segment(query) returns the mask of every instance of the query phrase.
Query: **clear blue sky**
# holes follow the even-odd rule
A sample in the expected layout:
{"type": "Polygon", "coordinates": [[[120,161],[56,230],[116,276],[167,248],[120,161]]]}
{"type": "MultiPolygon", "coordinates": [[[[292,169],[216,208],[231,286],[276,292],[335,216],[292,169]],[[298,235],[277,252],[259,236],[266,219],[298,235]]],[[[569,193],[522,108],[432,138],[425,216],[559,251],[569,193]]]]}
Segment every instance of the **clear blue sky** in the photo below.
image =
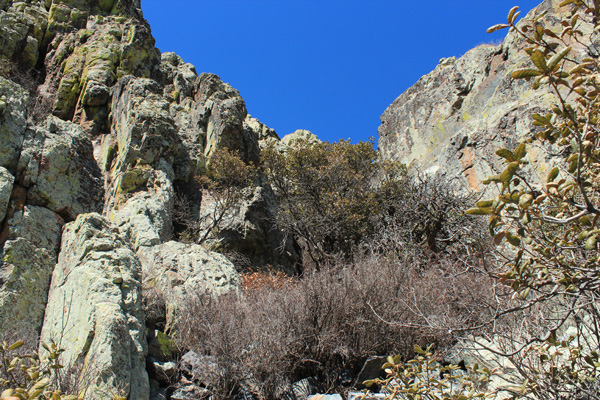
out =
{"type": "Polygon", "coordinates": [[[350,139],[354,142],[377,136],[380,115],[393,100],[425,74],[433,70],[441,57],[459,56],[478,44],[500,41],[506,33],[486,34],[485,30],[493,24],[505,22],[508,11],[514,5],[520,5],[524,14],[542,1],[539,0],[276,0],[142,0],[143,15],[150,23],[157,47],[163,52],[174,51],[186,61],[195,65],[198,72],[213,72],[239,90],[246,102],[248,112],[284,136],[298,129],[308,129],[324,140],[350,139]]]}

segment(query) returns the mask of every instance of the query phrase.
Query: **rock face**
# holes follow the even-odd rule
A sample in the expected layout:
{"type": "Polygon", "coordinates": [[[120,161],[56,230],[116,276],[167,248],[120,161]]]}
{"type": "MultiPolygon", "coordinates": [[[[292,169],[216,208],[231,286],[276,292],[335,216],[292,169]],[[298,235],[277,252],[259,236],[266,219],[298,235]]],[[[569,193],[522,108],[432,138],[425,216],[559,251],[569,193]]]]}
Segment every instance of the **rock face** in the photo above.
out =
{"type": "MultiPolygon", "coordinates": [[[[137,0],[50,0],[28,1],[0,0],[0,326],[39,333],[45,342],[53,340],[67,349],[61,361],[66,367],[82,368],[87,386],[86,399],[106,398],[117,392],[131,399],[147,399],[150,391],[145,359],[147,351],[143,293],[157,291],[167,297],[167,314],[158,316],[169,325],[186,297],[205,290],[215,295],[237,290],[240,281],[236,268],[225,256],[208,251],[199,244],[180,244],[173,218],[173,204],[178,195],[191,194],[194,210],[209,210],[214,206],[193,181],[204,169],[217,149],[228,149],[238,153],[245,162],[259,162],[261,145],[280,140],[275,132],[248,114],[239,92],[213,74],[197,74],[195,67],[173,53],[160,54],[137,0]]],[[[282,266],[293,273],[297,257],[290,243],[281,251],[282,235],[270,226],[275,207],[272,193],[258,181],[226,226],[213,237],[227,249],[241,253],[257,267],[282,266]]],[[[0,339],[7,332],[0,328],[0,339]]]]}
{"type": "MultiPolygon", "coordinates": [[[[239,276],[233,264],[223,255],[205,250],[202,246],[195,244],[186,244],[172,241],[159,245],[140,249],[138,253],[143,269],[144,287],[165,303],[167,316],[166,325],[170,327],[178,309],[183,308],[187,303],[187,299],[207,292],[214,295],[218,295],[237,290],[239,283],[239,276]]],[[[149,308],[157,307],[157,304],[148,304],[149,308]]],[[[153,301],[153,297],[149,296],[146,301],[153,301]]]]}
{"type": "Polygon", "coordinates": [[[121,395],[134,399],[148,399],[149,384],[145,366],[147,350],[141,292],[141,265],[128,243],[115,226],[98,214],[89,213],[81,216],[74,222],[67,225],[63,236],[60,256],[53,274],[41,337],[45,343],[54,342],[66,349],[62,360],[68,368],[80,362],[84,367],[82,374],[91,374],[82,378],[90,380],[86,394],[87,398],[101,398],[122,391],[121,395]]]}
{"type": "MultiPolygon", "coordinates": [[[[382,124],[379,129],[379,148],[384,156],[429,172],[439,171],[448,175],[461,177],[471,190],[482,190],[481,182],[501,167],[501,162],[495,151],[501,147],[515,148],[518,142],[531,136],[534,131],[529,115],[552,106],[551,97],[543,90],[533,91],[530,83],[523,80],[513,80],[510,76],[511,72],[528,64],[529,60],[523,49],[526,45],[521,37],[513,32],[508,34],[503,44],[498,46],[482,45],[468,52],[459,59],[452,58],[442,59],[434,71],[423,77],[391,104],[381,117],[382,124]]],[[[567,9],[560,9],[558,0],[546,0],[531,12],[530,16],[548,12],[543,20],[547,23],[567,9]]],[[[545,155],[533,152],[537,161],[532,171],[533,176],[547,176],[545,155]]]]}

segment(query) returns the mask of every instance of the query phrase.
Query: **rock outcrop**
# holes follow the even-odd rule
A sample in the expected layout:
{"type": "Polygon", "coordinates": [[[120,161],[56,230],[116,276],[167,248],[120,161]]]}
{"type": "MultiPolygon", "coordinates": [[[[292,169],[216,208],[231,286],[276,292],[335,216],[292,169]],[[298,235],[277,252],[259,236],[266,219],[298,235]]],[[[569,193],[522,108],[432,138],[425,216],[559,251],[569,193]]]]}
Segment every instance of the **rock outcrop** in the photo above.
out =
{"type": "MultiPolygon", "coordinates": [[[[524,39],[514,32],[509,32],[502,45],[481,45],[457,59],[453,57],[442,59],[436,69],[421,79],[393,102],[381,117],[382,124],[379,129],[379,149],[385,157],[396,160],[428,172],[439,172],[452,176],[459,176],[471,190],[483,190],[482,181],[502,168],[502,162],[494,152],[501,147],[514,148],[519,142],[532,136],[535,131],[530,119],[532,112],[539,112],[552,106],[552,97],[543,90],[534,91],[528,81],[511,79],[510,73],[529,64],[529,58],[523,50],[526,45],[524,39]]],[[[547,12],[542,22],[560,29],[555,20],[566,9],[560,9],[558,0],[546,0],[531,12],[529,17],[547,12]]],[[[547,175],[547,155],[533,149],[531,155],[535,156],[536,162],[531,172],[536,180],[547,175]]],[[[591,27],[584,24],[581,29],[590,31],[588,37],[593,38],[591,27]]],[[[574,48],[573,55],[579,50],[579,56],[586,56],[581,49],[574,48]]]]}
{"type": "MultiPolygon", "coordinates": [[[[173,219],[175,197],[191,193],[195,210],[209,210],[212,204],[194,183],[194,176],[202,172],[217,149],[229,149],[239,154],[244,161],[258,163],[265,142],[280,140],[275,132],[248,114],[239,92],[213,74],[197,74],[195,67],[173,53],[160,53],[142,14],[139,0],[0,0],[0,326],[39,333],[44,341],[54,341],[66,348],[62,361],[67,367],[83,368],[89,380],[86,398],[102,398],[120,392],[132,400],[149,397],[149,380],[145,369],[147,349],[142,285],[168,296],[167,315],[159,316],[169,324],[186,297],[205,290],[215,295],[237,290],[240,281],[236,267],[222,255],[207,250],[199,244],[180,243],[173,219]]],[[[257,267],[284,265],[291,273],[298,258],[290,243],[281,251],[282,235],[270,224],[275,208],[272,192],[258,180],[224,230],[214,233],[224,249],[237,251],[257,267]]]]}
{"type": "MultiPolygon", "coordinates": [[[[39,333],[44,342],[53,341],[66,348],[62,361],[66,367],[80,368],[88,399],[104,398],[118,393],[131,399],[148,399],[151,387],[146,369],[146,324],[156,330],[162,324],[169,328],[188,298],[201,294],[218,295],[238,290],[240,279],[236,263],[198,243],[182,243],[173,205],[184,196],[199,220],[219,207],[194,179],[210,164],[217,150],[227,149],[237,153],[246,163],[258,163],[262,148],[273,145],[283,152],[297,141],[318,142],[316,136],[302,129],[280,140],[276,132],[249,115],[240,93],[214,74],[201,73],[174,53],[159,53],[137,0],[0,0],[0,326],[39,333]],[[165,305],[158,324],[145,318],[144,307],[163,308],[143,293],[156,293],[165,305]]],[[[510,79],[510,73],[525,64],[524,41],[510,33],[502,46],[483,45],[458,58],[443,59],[437,68],[396,100],[382,116],[379,147],[384,156],[429,170],[462,177],[472,190],[481,190],[480,182],[499,165],[494,151],[503,144],[512,147],[534,130],[525,115],[551,106],[548,93],[532,91],[527,83],[510,79]]],[[[230,209],[210,239],[223,250],[239,254],[254,267],[279,266],[292,274],[299,258],[293,244],[272,223],[277,206],[273,192],[259,175],[240,203],[230,209]]],[[[559,0],[546,0],[535,12],[539,12],[557,10],[559,0]]],[[[543,161],[531,172],[545,174],[543,161]]]]}
{"type": "Polygon", "coordinates": [[[116,394],[134,399],[148,399],[149,393],[148,375],[145,369],[145,357],[147,353],[146,334],[142,304],[141,285],[141,265],[128,242],[111,222],[98,214],[90,213],[81,216],[65,227],[58,263],[54,269],[41,337],[44,343],[55,343],[65,350],[61,360],[68,369],[78,364],[82,366],[80,381],[89,382],[86,388],[86,398],[108,398],[116,394]]]}
{"type": "MultiPolygon", "coordinates": [[[[160,245],[144,248],[137,252],[142,265],[145,289],[153,293],[156,297],[148,296],[146,301],[151,301],[156,298],[165,304],[167,317],[166,322],[167,327],[171,326],[178,310],[190,305],[196,296],[205,294],[219,295],[238,290],[239,276],[234,266],[227,258],[220,254],[208,251],[198,244],[186,244],[174,241],[170,241],[160,245]]],[[[159,307],[159,305],[150,303],[149,308],[159,307]]]]}

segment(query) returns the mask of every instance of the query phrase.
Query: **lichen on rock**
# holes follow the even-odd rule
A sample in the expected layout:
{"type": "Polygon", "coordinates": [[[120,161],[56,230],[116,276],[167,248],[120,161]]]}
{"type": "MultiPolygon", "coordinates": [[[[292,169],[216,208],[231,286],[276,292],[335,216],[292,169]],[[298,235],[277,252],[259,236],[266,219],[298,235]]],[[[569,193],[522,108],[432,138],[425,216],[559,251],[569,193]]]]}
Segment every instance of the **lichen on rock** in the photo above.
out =
{"type": "Polygon", "coordinates": [[[67,350],[63,353],[63,361],[67,368],[81,361],[85,367],[82,372],[91,384],[86,389],[86,398],[103,398],[109,394],[117,394],[133,399],[148,399],[149,393],[148,377],[145,368],[145,357],[147,350],[141,293],[141,267],[135,254],[113,224],[98,214],[84,214],[65,227],[59,259],[53,274],[41,337],[44,342],[53,341],[67,350]]]}

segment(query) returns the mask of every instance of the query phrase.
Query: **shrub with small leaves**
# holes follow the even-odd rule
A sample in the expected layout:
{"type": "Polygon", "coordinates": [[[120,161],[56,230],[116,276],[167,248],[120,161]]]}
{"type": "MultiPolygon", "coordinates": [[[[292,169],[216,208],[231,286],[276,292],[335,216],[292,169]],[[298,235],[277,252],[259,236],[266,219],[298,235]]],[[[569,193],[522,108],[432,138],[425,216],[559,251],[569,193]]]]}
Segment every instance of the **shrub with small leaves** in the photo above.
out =
{"type": "Polygon", "coordinates": [[[194,177],[195,184],[202,193],[202,202],[211,202],[210,207],[204,207],[205,212],[199,216],[194,208],[193,202],[181,195],[176,199],[174,221],[185,229],[180,238],[199,243],[203,243],[210,239],[218,239],[220,232],[223,228],[228,215],[239,207],[256,177],[256,170],[253,165],[245,163],[236,152],[225,149],[219,149],[214,152],[206,168],[194,177]]]}
{"type": "Polygon", "coordinates": [[[600,312],[597,299],[600,286],[598,242],[600,230],[600,63],[594,35],[600,27],[600,2],[596,0],[565,0],[558,4],[557,20],[542,18],[543,14],[517,24],[518,6],[510,10],[507,23],[493,26],[488,31],[509,28],[524,39],[531,65],[512,72],[512,79],[531,81],[533,89],[546,88],[553,96],[554,103],[549,112],[532,114],[532,123],[535,128],[530,138],[513,149],[499,149],[496,154],[504,159],[506,166],[502,173],[489,178],[485,183],[498,185],[498,197],[480,202],[467,213],[489,216],[489,227],[495,245],[506,243],[511,255],[495,276],[513,293],[512,300],[521,302],[498,311],[497,316],[532,309],[541,304],[550,304],[542,334],[522,340],[511,353],[512,358],[518,357],[524,382],[522,388],[513,392],[519,396],[560,399],[580,397],[600,399],[595,382],[600,371],[598,356],[600,312]],[[534,146],[554,156],[554,165],[550,165],[546,180],[541,184],[529,178],[527,172],[529,149],[534,146]],[[568,330],[574,330],[576,334],[568,336],[568,330]]]}
{"type": "Polygon", "coordinates": [[[0,399],[13,400],[76,400],[78,396],[63,396],[60,391],[53,388],[51,371],[63,368],[58,361],[60,354],[65,350],[59,349],[53,342],[50,346],[43,344],[44,349],[49,353],[45,359],[41,359],[37,351],[30,354],[18,355],[14,352],[25,344],[22,340],[9,345],[6,341],[0,344],[0,387],[3,391],[0,395],[0,399]]]}
{"type": "Polygon", "coordinates": [[[365,381],[365,386],[370,387],[376,384],[382,387],[384,392],[390,393],[386,398],[393,399],[401,398],[409,400],[464,400],[493,398],[494,394],[486,393],[487,383],[495,372],[476,364],[472,366],[448,364],[443,366],[435,359],[430,345],[426,350],[416,344],[414,348],[417,357],[404,363],[400,356],[393,357],[389,356],[386,364],[382,367],[387,375],[386,379],[377,379],[365,381]]]}

